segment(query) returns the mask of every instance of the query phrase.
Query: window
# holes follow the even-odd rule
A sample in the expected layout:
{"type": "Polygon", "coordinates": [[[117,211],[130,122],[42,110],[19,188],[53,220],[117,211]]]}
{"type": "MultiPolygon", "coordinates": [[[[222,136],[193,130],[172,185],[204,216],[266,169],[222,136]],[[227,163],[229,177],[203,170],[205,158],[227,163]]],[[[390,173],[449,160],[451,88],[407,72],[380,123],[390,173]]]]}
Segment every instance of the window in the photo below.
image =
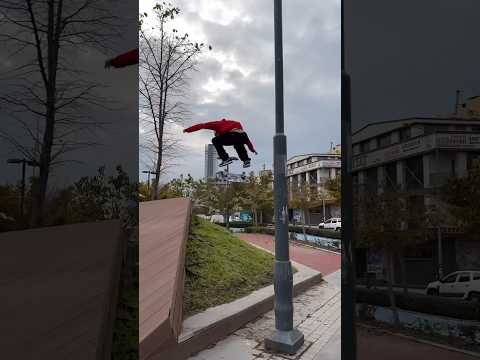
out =
{"type": "Polygon", "coordinates": [[[470,280],[470,273],[461,273],[459,276],[458,282],[469,282],[470,280]]]}
{"type": "Polygon", "coordinates": [[[400,141],[402,142],[407,140],[411,138],[411,128],[409,127],[405,128],[402,128],[400,131],[400,141]]]}
{"type": "Polygon", "coordinates": [[[361,143],[361,150],[362,154],[364,152],[368,152],[370,149],[370,142],[368,141],[363,141],[365,142],[361,143]]]}
{"type": "Polygon", "coordinates": [[[444,283],[454,283],[456,281],[457,275],[458,274],[452,274],[446,277],[441,281],[444,283]]]}
{"type": "Polygon", "coordinates": [[[380,136],[379,141],[379,147],[385,147],[391,145],[392,141],[392,138],[391,133],[390,133],[380,136]]]}
{"type": "Polygon", "coordinates": [[[476,273],[473,273],[473,280],[480,280],[480,272],[476,273]]]}

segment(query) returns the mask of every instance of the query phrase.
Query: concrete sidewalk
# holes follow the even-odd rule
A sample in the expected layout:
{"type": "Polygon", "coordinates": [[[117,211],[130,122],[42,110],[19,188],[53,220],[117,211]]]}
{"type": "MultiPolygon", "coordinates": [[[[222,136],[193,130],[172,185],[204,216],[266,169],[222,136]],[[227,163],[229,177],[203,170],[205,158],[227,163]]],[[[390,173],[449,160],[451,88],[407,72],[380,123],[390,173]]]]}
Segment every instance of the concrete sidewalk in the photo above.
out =
{"type": "Polygon", "coordinates": [[[261,359],[268,360],[294,359],[309,360],[340,360],[340,317],[341,313],[340,278],[340,270],[325,277],[326,281],[312,288],[294,299],[294,325],[300,329],[305,335],[305,343],[295,356],[273,354],[268,352],[264,349],[263,342],[265,338],[274,328],[274,312],[270,311],[218,343],[213,348],[202,351],[189,359],[196,360],[218,360],[222,359],[237,360],[261,359]]]}

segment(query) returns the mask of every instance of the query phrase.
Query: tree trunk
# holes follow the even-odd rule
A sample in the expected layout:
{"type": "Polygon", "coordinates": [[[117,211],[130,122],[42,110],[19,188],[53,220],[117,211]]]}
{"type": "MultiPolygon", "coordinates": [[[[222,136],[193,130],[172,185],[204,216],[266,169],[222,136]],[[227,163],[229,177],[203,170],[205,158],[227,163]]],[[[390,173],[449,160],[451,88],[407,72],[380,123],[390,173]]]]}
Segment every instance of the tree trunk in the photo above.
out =
{"type": "MultiPolygon", "coordinates": [[[[47,42],[48,50],[47,61],[47,74],[43,73],[44,77],[44,84],[46,92],[46,104],[45,129],[39,163],[39,177],[38,186],[34,195],[31,219],[31,225],[36,227],[44,225],[44,209],[46,196],[48,185],[49,173],[51,162],[51,154],[53,145],[55,128],[56,98],[56,81],[59,45],[58,40],[58,33],[60,29],[60,24],[55,28],[55,24],[54,1],[48,2],[48,19],[47,42]]],[[[62,4],[60,1],[57,15],[60,16],[62,9],[62,4]]],[[[38,60],[39,64],[43,64],[43,60],[39,55],[38,60]]],[[[37,49],[41,44],[37,43],[37,49]]]]}
{"type": "Polygon", "coordinates": [[[303,219],[302,230],[303,236],[305,241],[307,241],[306,228],[306,212],[304,208],[303,213],[303,219]]]}
{"type": "Polygon", "coordinates": [[[159,146],[158,149],[156,167],[155,171],[156,171],[155,177],[153,181],[152,192],[151,198],[153,198],[153,200],[158,200],[159,191],[158,186],[159,188],[160,173],[162,166],[163,156],[162,143],[163,141],[164,123],[162,119],[160,122],[159,120],[158,138],[158,142],[159,146]]]}
{"type": "Polygon", "coordinates": [[[51,152],[53,143],[54,125],[54,113],[50,108],[47,112],[46,125],[39,164],[39,177],[37,185],[34,190],[33,199],[33,205],[31,219],[31,227],[37,227],[42,226],[44,222],[44,218],[43,214],[44,210],[49,174],[51,158],[51,152]]]}
{"type": "Polygon", "coordinates": [[[390,302],[390,308],[391,308],[394,320],[394,324],[396,327],[400,327],[400,322],[398,313],[398,309],[396,305],[396,301],[394,292],[393,287],[394,270],[393,257],[393,252],[389,249],[386,250],[387,268],[387,274],[388,282],[387,280],[388,290],[388,294],[390,302]]]}
{"type": "Polygon", "coordinates": [[[408,288],[406,274],[406,272],[405,259],[403,246],[397,253],[397,258],[399,262],[400,266],[402,282],[403,293],[404,295],[408,295],[408,288]]]}

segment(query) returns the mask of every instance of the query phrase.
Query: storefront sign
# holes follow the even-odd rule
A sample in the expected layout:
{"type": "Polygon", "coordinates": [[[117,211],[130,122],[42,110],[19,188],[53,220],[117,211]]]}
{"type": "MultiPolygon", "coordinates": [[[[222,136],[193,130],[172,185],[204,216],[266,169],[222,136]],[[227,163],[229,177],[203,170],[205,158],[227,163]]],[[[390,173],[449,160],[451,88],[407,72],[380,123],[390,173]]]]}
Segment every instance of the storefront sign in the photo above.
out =
{"type": "Polygon", "coordinates": [[[433,149],[480,149],[480,134],[460,134],[438,133],[416,138],[409,141],[391,146],[387,148],[355,156],[353,159],[353,171],[397,160],[426,152],[433,149]]]}

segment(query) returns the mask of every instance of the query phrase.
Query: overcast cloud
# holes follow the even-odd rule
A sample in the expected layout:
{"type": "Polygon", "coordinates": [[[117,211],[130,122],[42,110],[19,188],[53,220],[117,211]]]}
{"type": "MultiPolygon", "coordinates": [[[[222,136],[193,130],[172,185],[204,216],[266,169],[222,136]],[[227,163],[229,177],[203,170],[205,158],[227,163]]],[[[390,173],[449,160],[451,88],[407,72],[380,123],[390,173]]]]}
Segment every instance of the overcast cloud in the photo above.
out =
{"type": "MultiPolygon", "coordinates": [[[[212,0],[188,1],[173,1],[173,5],[180,7],[181,12],[174,26],[182,32],[188,32],[193,40],[212,44],[213,50],[199,58],[198,72],[192,75],[189,104],[192,115],[186,122],[185,126],[223,117],[240,120],[260,154],[253,158],[253,169],[258,170],[265,164],[268,169],[272,167],[272,137],[274,133],[274,90],[273,1],[237,0],[216,1],[212,0]]],[[[300,153],[323,152],[328,150],[331,142],[340,143],[340,0],[316,1],[312,0],[284,1],[283,15],[285,98],[285,117],[289,157],[300,153]]],[[[184,157],[178,160],[178,165],[171,169],[167,179],[190,172],[196,178],[203,177],[204,161],[204,145],[210,142],[213,132],[205,131],[184,135],[179,127],[178,132],[183,139],[186,149],[184,157]]],[[[149,11],[156,2],[149,0],[140,0],[140,12],[149,11]]],[[[233,171],[240,171],[240,166],[236,165],[233,171]]]]}

